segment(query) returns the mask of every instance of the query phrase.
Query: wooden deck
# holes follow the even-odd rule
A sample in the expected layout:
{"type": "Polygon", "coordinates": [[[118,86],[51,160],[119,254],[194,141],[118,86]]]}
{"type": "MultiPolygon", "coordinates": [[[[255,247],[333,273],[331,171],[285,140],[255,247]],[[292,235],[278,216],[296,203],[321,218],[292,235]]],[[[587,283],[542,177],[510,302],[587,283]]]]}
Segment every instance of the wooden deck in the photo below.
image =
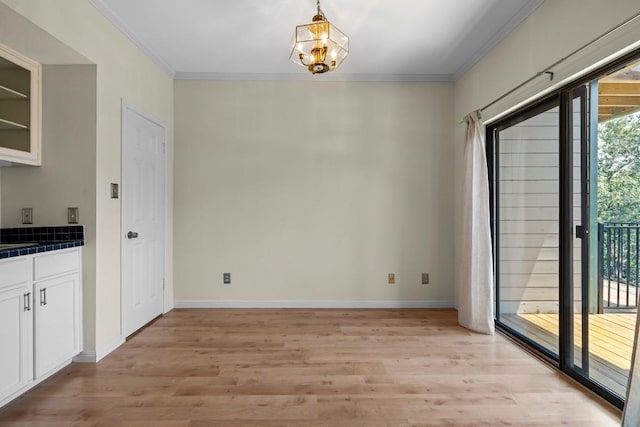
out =
{"type": "MultiPolygon", "coordinates": [[[[589,375],[593,379],[621,396],[625,395],[632,354],[636,313],[606,313],[589,315],[589,375]]],[[[502,322],[536,341],[557,354],[558,350],[558,327],[559,323],[558,314],[516,314],[506,315],[502,314],[501,318],[502,322]]],[[[579,366],[582,351],[581,318],[578,314],[575,319],[574,327],[576,339],[576,345],[575,349],[576,359],[575,363],[579,366]]]]}

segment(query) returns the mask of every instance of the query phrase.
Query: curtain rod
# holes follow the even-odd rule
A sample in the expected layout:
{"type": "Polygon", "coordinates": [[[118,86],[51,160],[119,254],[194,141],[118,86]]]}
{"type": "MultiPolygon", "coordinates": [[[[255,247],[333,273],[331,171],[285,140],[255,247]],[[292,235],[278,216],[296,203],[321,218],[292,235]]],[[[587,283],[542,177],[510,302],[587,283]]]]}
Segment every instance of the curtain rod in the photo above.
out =
{"type": "Polygon", "coordinates": [[[640,17],[640,11],[634,15],[610,29],[604,33],[585,44],[542,70],[538,72],[528,79],[491,102],[480,109],[480,111],[483,111],[494,105],[507,97],[542,75],[549,74],[552,81],[555,74],[550,70],[573,56],[606,37],[623,27],[634,21],[640,17]]]}

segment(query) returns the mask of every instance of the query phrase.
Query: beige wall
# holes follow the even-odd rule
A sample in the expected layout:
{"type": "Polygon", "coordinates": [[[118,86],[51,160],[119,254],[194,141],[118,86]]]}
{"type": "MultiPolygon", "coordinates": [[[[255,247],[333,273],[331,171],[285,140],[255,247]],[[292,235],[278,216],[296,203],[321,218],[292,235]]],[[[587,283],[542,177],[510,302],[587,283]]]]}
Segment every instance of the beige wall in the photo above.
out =
{"type": "MultiPolygon", "coordinates": [[[[96,66],[96,127],[95,170],[83,177],[95,184],[95,234],[86,236],[95,242],[95,268],[85,265],[86,273],[94,282],[95,313],[89,303],[84,315],[95,318],[95,336],[85,346],[103,353],[120,339],[120,202],[109,198],[109,183],[120,182],[121,98],[169,124],[168,163],[168,302],[172,301],[172,261],[175,257],[177,282],[176,301],[448,301],[453,298],[454,244],[463,237],[451,231],[459,222],[463,128],[458,122],[466,112],[479,108],[640,9],[636,0],[548,0],[456,84],[422,83],[212,82],[176,81],[175,114],[179,149],[176,155],[176,198],[173,204],[173,156],[174,82],[85,0],[0,0],[4,8],[10,8],[96,66]],[[419,273],[430,272],[432,285],[419,285],[419,273]],[[233,273],[233,285],[221,285],[222,271],[233,273]],[[397,273],[397,285],[386,285],[386,273],[397,273]],[[176,243],[171,242],[175,211],[176,243]],[[316,128],[323,130],[320,137],[313,136],[316,128]]],[[[637,24],[560,66],[553,83],[543,78],[484,113],[490,118],[640,39],[637,24]]],[[[0,42],[20,42],[25,37],[8,37],[0,31],[0,42]]],[[[2,212],[13,212],[2,193],[2,212]]],[[[2,186],[6,189],[9,174],[2,172],[2,186]]],[[[10,215],[2,224],[12,223],[10,215]]]]}
{"type": "Polygon", "coordinates": [[[176,154],[175,159],[175,295],[177,304],[246,305],[361,305],[367,300],[379,304],[452,304],[452,188],[451,151],[452,85],[448,83],[368,83],[175,81],[176,154]],[[232,272],[232,285],[222,285],[222,272],[232,272]],[[430,272],[431,285],[420,285],[421,272],[430,272]],[[396,285],[387,284],[387,273],[396,273],[396,285]]]}
{"type": "MultiPolygon", "coordinates": [[[[465,126],[459,122],[469,112],[481,108],[553,63],[594,39],[624,20],[640,11],[640,5],[637,0],[547,0],[505,39],[454,84],[454,161],[452,165],[457,171],[462,167],[465,126]]],[[[640,40],[640,28],[637,21],[590,47],[554,69],[555,75],[553,82],[546,76],[541,76],[533,82],[482,113],[483,117],[488,120],[501,114],[513,107],[542,92],[564,84],[615,54],[640,40]]],[[[460,235],[461,212],[462,174],[456,174],[453,190],[455,195],[456,259],[461,239],[465,237],[460,235]]],[[[456,284],[458,279],[456,270],[456,284]]]]}
{"type": "MultiPolygon", "coordinates": [[[[121,165],[121,102],[123,98],[138,108],[168,124],[168,205],[172,207],[173,160],[173,80],[133,44],[86,0],[0,0],[7,6],[97,66],[96,138],[95,169],[86,179],[95,182],[96,221],[95,235],[87,237],[95,242],[95,271],[86,272],[95,278],[95,343],[85,343],[85,349],[96,349],[99,357],[109,350],[120,341],[120,199],[110,199],[109,187],[111,182],[120,183],[121,165]]],[[[169,226],[167,279],[168,283],[167,302],[172,302],[172,256],[170,251],[172,247],[171,208],[167,218],[169,226]]]]}
{"type": "Polygon", "coordinates": [[[95,278],[91,274],[95,269],[95,166],[96,134],[95,130],[96,116],[96,67],[92,65],[44,65],[43,70],[43,129],[43,163],[41,167],[23,167],[15,166],[3,168],[0,189],[2,204],[2,227],[22,227],[20,209],[24,207],[32,207],[34,211],[34,226],[62,225],[67,223],[67,207],[78,207],[87,238],[83,250],[83,276],[84,341],[90,346],[95,340],[95,278]]]}

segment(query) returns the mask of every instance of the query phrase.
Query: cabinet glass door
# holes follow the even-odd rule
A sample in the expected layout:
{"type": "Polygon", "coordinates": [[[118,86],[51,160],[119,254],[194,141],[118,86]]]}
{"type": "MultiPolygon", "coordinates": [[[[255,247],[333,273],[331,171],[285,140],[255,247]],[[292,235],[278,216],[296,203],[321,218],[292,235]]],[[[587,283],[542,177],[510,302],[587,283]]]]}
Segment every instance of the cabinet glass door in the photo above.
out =
{"type": "Polygon", "coordinates": [[[32,165],[41,165],[41,72],[42,68],[40,64],[0,44],[0,161],[4,161],[32,165]]]}
{"type": "Polygon", "coordinates": [[[0,147],[23,152],[30,152],[31,148],[30,133],[30,104],[31,80],[30,71],[6,59],[0,57],[0,147]]]}

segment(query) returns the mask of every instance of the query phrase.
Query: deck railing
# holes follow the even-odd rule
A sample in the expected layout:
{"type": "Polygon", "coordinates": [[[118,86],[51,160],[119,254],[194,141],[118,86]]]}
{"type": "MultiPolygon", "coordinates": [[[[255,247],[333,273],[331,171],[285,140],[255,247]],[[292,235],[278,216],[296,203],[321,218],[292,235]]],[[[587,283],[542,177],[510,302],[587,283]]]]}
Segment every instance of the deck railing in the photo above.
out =
{"type": "Polygon", "coordinates": [[[637,309],[639,293],[638,293],[640,261],[640,223],[598,223],[598,256],[600,304],[599,311],[626,309],[637,309]]]}

